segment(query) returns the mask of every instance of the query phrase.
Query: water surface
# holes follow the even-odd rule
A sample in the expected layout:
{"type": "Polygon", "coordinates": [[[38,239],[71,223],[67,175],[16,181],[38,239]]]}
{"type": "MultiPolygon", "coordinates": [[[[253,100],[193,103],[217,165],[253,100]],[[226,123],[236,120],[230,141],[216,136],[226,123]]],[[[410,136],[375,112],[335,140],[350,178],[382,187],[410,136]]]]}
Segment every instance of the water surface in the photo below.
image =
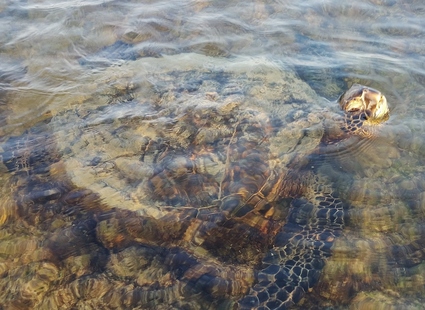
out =
{"type": "MultiPolygon", "coordinates": [[[[117,154],[102,153],[102,145],[116,138],[122,143],[126,126],[135,132],[139,121],[155,128],[165,128],[182,117],[178,106],[164,107],[164,103],[178,104],[185,108],[199,104],[199,96],[217,89],[220,96],[241,96],[248,107],[269,114],[277,113],[281,127],[311,115],[304,130],[319,134],[313,116],[333,108],[332,101],[355,82],[381,90],[387,98],[392,112],[390,118],[373,142],[346,146],[346,150],[329,150],[318,171],[325,174],[334,181],[340,194],[350,205],[346,226],[341,237],[336,240],[319,282],[300,304],[301,308],[369,309],[384,305],[397,309],[422,308],[424,289],[424,172],[425,24],[425,4],[418,0],[364,0],[351,3],[333,0],[293,2],[284,0],[263,2],[211,1],[4,1],[0,4],[0,138],[3,161],[28,148],[35,154],[30,163],[21,162],[17,167],[2,166],[0,178],[2,186],[0,248],[0,271],[2,275],[0,301],[6,309],[31,307],[108,308],[108,302],[100,305],[90,293],[79,299],[77,291],[86,285],[87,290],[111,291],[115,286],[119,288],[110,298],[112,304],[134,292],[134,286],[170,289],[156,302],[147,301],[139,307],[161,306],[166,309],[176,306],[171,296],[184,296],[180,287],[171,285],[165,262],[158,260],[159,243],[143,249],[124,246],[125,251],[110,251],[99,245],[93,230],[101,219],[85,219],[86,214],[98,215],[102,208],[116,207],[124,201],[134,207],[141,196],[120,198],[110,188],[136,192],[142,177],[150,173],[128,164],[139,160],[141,140],[128,140],[128,144],[117,144],[117,154]],[[78,167],[97,167],[107,156],[117,157],[121,179],[107,179],[109,166],[97,172],[96,186],[89,188],[90,179],[78,180],[78,167]],[[77,167],[74,154],[77,143],[97,146],[94,152],[87,148],[87,161],[77,167]],[[85,206],[91,203],[97,206],[90,210],[74,208],[69,214],[62,214],[62,205],[85,206]],[[104,189],[101,203],[83,191],[104,189]],[[74,239],[81,251],[59,246],[74,239]],[[29,133],[37,137],[26,144],[18,137],[29,133]],[[38,169],[34,178],[24,169],[27,164],[38,169]],[[165,95],[181,94],[180,102],[165,95]],[[123,271],[119,268],[126,259],[128,268],[123,271]],[[270,73],[258,78],[254,72],[270,73]],[[121,183],[127,177],[131,183],[121,183]],[[142,257],[143,263],[133,257],[142,257]]],[[[191,309],[229,305],[213,295],[199,302],[177,304],[191,309]]],[[[150,216],[159,217],[165,205],[179,205],[176,201],[161,202],[150,216]]],[[[119,232],[110,232],[113,244],[122,237],[119,232]]],[[[290,143],[285,141],[277,152],[288,152],[290,143]]],[[[179,142],[184,147],[186,132],[182,129],[179,142]]],[[[246,277],[252,276],[252,268],[246,268],[246,277]]],[[[120,305],[132,309],[131,301],[120,305]]]]}

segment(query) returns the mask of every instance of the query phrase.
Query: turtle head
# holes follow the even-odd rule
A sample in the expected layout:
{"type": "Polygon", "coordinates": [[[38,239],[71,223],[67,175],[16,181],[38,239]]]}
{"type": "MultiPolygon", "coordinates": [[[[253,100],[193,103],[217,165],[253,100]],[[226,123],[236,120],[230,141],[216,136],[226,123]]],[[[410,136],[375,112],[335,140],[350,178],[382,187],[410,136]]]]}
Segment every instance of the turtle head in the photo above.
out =
{"type": "Polygon", "coordinates": [[[340,108],[350,117],[360,119],[364,124],[371,125],[379,124],[385,122],[389,117],[389,110],[385,96],[378,91],[372,88],[357,84],[354,84],[350,89],[340,96],[339,101],[340,108]]]}

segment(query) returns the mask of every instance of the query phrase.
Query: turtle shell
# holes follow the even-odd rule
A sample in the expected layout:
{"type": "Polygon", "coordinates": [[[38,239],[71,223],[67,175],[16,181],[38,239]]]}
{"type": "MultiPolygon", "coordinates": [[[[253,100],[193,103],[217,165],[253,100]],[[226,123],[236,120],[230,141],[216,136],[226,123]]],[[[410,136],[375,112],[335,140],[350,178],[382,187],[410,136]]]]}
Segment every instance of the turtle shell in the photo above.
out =
{"type": "Polygon", "coordinates": [[[264,59],[253,63],[250,59],[242,58],[230,59],[226,62],[209,57],[193,54],[187,54],[156,59],[142,59],[129,63],[126,67],[110,68],[99,80],[106,80],[108,75],[119,76],[121,71],[135,75],[117,80],[106,102],[103,93],[97,94],[73,110],[57,114],[51,122],[68,174],[75,185],[89,189],[103,197],[109,206],[138,212],[155,217],[162,216],[168,211],[163,207],[205,207],[242,187],[252,192],[268,176],[265,172],[271,159],[281,161],[284,167],[289,157],[297,152],[309,153],[317,146],[323,133],[321,118],[313,115],[314,109],[321,110],[320,103],[327,102],[315,94],[307,84],[299,80],[292,72],[264,59]],[[259,170],[250,174],[258,179],[251,180],[243,175],[229,175],[229,171],[237,169],[235,165],[248,165],[259,170]],[[310,128],[311,133],[306,137],[301,137],[300,127],[310,128]],[[285,140],[282,148],[279,140],[285,140]]]}

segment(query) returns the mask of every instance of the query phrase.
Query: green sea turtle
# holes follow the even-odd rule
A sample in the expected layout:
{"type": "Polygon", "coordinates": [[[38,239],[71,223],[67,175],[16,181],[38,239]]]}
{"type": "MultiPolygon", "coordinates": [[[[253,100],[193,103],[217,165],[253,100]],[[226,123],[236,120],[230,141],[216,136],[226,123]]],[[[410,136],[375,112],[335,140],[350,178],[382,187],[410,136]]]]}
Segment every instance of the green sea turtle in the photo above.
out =
{"type": "MultiPolygon", "coordinates": [[[[262,260],[261,269],[256,276],[258,282],[238,303],[241,309],[263,308],[272,309],[286,308],[297,302],[317,281],[326,258],[330,256],[330,247],[343,228],[344,222],[344,205],[327,181],[314,173],[302,158],[296,157],[283,167],[266,165],[267,160],[263,156],[269,152],[268,145],[264,140],[267,134],[263,133],[254,140],[245,141],[248,127],[238,133],[234,132],[226,145],[229,152],[227,156],[231,158],[239,157],[236,161],[232,160],[225,175],[217,187],[216,196],[222,191],[224,196],[219,203],[220,216],[211,217],[211,209],[204,216],[200,210],[185,232],[190,231],[191,244],[217,252],[222,257],[238,257],[239,262],[247,263],[250,259],[254,261],[258,260],[258,254],[264,251],[264,244],[272,248],[262,260]],[[285,208],[281,201],[292,198],[289,208],[285,208]],[[239,148],[231,149],[232,143],[236,143],[239,148]],[[261,148],[264,153],[258,152],[261,148]]],[[[373,126],[387,120],[389,111],[385,97],[379,91],[359,85],[355,85],[340,97],[339,103],[345,114],[338,126],[325,133],[316,152],[330,144],[337,144],[348,137],[369,138],[373,136],[373,126]]],[[[191,162],[184,161],[181,165],[169,165],[169,158],[165,156],[160,170],[149,181],[155,196],[163,200],[182,202],[182,205],[200,205],[199,196],[192,192],[196,184],[202,185],[196,189],[198,193],[205,191],[205,184],[210,184],[209,180],[193,181],[203,171],[195,160],[191,162]]],[[[195,274],[205,282],[199,285],[205,290],[212,291],[220,289],[229,294],[237,294],[240,288],[231,281],[218,280],[204,269],[205,274],[195,274]],[[211,279],[202,279],[208,275],[211,279]],[[231,290],[237,287],[236,292],[231,290]]],[[[265,124],[253,127],[258,128],[268,128],[265,124]]]]}
{"type": "MultiPolygon", "coordinates": [[[[257,75],[241,70],[249,61],[236,61],[230,65],[234,69],[210,68],[202,57],[202,70],[175,70],[161,77],[151,75],[141,82],[137,75],[126,87],[115,87],[115,92],[106,94],[107,104],[96,96],[74,110],[57,113],[48,123],[34,129],[22,137],[11,138],[3,144],[3,162],[13,174],[12,183],[16,189],[16,215],[10,215],[40,228],[44,237],[42,258],[65,270],[44,292],[43,300],[31,301],[34,307],[60,306],[70,300],[69,305],[117,308],[177,307],[194,309],[206,307],[284,309],[298,302],[317,281],[335,239],[343,230],[345,205],[326,175],[313,168],[315,154],[319,154],[328,146],[342,145],[349,139],[371,139],[375,127],[389,119],[386,98],[379,91],[356,84],[339,99],[340,108],[329,111],[319,107],[319,113],[308,110],[311,101],[317,98],[305,84],[287,91],[290,95],[271,108],[261,105],[259,100],[246,106],[243,101],[248,91],[236,77],[238,72],[261,97],[263,83],[281,95],[285,85],[276,83],[276,70],[266,71],[264,65],[255,68],[257,75]],[[73,263],[83,256],[88,261],[79,268],[73,263]],[[96,288],[100,292],[96,296],[89,292],[96,288]],[[141,99],[149,93],[151,99],[141,99]]],[[[286,75],[282,81],[297,84],[296,75],[286,75]]],[[[21,303],[29,302],[31,294],[23,295],[21,303]]],[[[143,66],[150,66],[155,60],[144,61],[143,66]]]]}

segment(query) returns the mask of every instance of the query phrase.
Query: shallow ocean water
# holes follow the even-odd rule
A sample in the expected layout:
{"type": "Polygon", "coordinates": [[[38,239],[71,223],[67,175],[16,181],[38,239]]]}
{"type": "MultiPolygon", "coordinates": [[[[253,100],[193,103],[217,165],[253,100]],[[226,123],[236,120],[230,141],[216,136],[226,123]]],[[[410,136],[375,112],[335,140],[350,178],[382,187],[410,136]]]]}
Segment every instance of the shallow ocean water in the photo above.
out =
{"type": "MultiPolygon", "coordinates": [[[[178,1],[1,1],[0,6],[0,144],[3,161],[16,148],[36,152],[35,161],[48,164],[56,185],[39,190],[41,179],[32,179],[23,173],[26,163],[20,164],[19,175],[4,165],[1,169],[0,260],[1,287],[0,304],[4,309],[48,308],[85,309],[99,308],[94,291],[109,292],[115,285],[122,290],[110,294],[110,305],[126,299],[134,287],[169,287],[171,291],[156,302],[141,303],[140,308],[159,307],[166,309],[176,307],[172,296],[184,296],[180,287],[171,285],[172,280],[152,249],[128,247],[123,250],[105,251],[90,232],[96,224],[89,220],[81,222],[82,229],[73,230],[78,209],[59,217],[54,211],[45,216],[39,209],[54,210],[62,194],[61,189],[71,185],[100,192],[102,205],[137,209],[143,196],[120,199],[115,192],[137,192],[140,179],[146,172],[126,163],[140,157],[137,139],[114,147],[119,156],[100,151],[103,145],[117,137],[122,144],[124,134],[108,125],[121,122],[137,134],[137,117],[149,121],[149,128],[168,128],[168,118],[160,113],[178,108],[165,104],[188,106],[199,103],[196,96],[218,88],[224,94],[243,94],[248,106],[270,114],[276,111],[266,107],[293,99],[292,104],[279,109],[282,126],[290,123],[287,118],[328,109],[341,93],[356,82],[378,89],[387,97],[391,112],[389,120],[372,143],[346,145],[346,149],[330,150],[320,169],[336,183],[338,192],[349,204],[346,228],[334,244],[319,282],[296,307],[309,309],[422,309],[425,286],[425,228],[425,144],[423,119],[425,111],[425,4],[418,0],[309,1],[297,3],[290,1],[178,1]],[[91,180],[85,170],[104,161],[107,156],[122,158],[118,163],[120,178],[110,179],[108,168],[96,172],[96,181],[91,180]],[[81,252],[61,245],[82,232],[85,237],[81,252]],[[29,130],[38,137],[30,147],[13,141],[29,130]],[[45,157],[44,149],[54,150],[54,159],[45,157]],[[181,101],[172,99],[173,92],[182,93],[181,101]],[[126,124],[126,117],[135,121],[126,124]],[[303,94],[289,95],[301,90],[303,94]],[[260,89],[265,80],[269,84],[260,89]]],[[[213,298],[177,304],[189,309],[227,307],[213,298]]],[[[165,204],[173,205],[173,201],[163,202],[147,215],[158,217],[165,204]]],[[[91,198],[78,193],[77,204],[88,205],[91,198]]],[[[113,243],[123,237],[116,231],[107,232],[113,243]]],[[[243,269],[249,279],[254,268],[243,269]]],[[[316,132],[314,122],[304,129],[316,132]]],[[[179,143],[184,146],[183,130],[179,143]]],[[[133,308],[130,300],[124,308],[133,308]]]]}

